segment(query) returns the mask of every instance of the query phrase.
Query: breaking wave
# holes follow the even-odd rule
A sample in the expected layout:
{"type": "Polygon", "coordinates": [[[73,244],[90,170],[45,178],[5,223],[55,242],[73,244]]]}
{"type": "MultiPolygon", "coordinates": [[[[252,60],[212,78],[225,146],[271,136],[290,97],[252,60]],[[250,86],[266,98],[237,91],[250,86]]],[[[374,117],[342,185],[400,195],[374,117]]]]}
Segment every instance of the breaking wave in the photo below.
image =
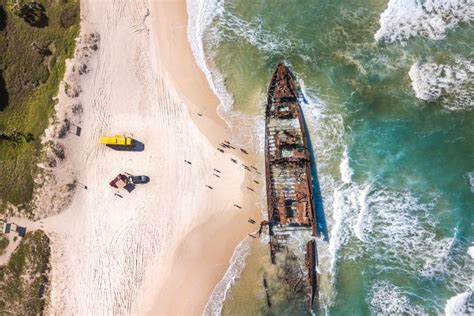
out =
{"type": "MultiPolygon", "coordinates": [[[[370,218],[369,214],[370,210],[367,200],[371,193],[369,184],[361,186],[353,182],[348,183],[342,183],[334,189],[332,197],[333,223],[331,230],[331,238],[329,247],[329,251],[331,255],[331,277],[334,283],[338,272],[337,267],[338,260],[343,259],[355,260],[361,253],[357,254],[346,254],[343,258],[341,250],[351,242],[354,235],[360,242],[366,242],[365,233],[369,231],[370,223],[370,218]]],[[[340,165],[340,171],[344,178],[345,163],[343,158],[340,165]]]]}
{"type": "Polygon", "coordinates": [[[256,17],[249,21],[247,21],[232,13],[231,10],[226,10],[224,14],[220,18],[218,23],[220,28],[219,34],[214,36],[213,44],[218,43],[222,37],[232,40],[234,38],[242,38],[257,49],[270,55],[272,55],[287,48],[296,46],[299,44],[305,44],[301,41],[297,41],[297,44],[290,36],[286,35],[284,30],[282,29],[276,33],[267,30],[263,23],[262,19],[256,17]]]}
{"type": "Polygon", "coordinates": [[[456,295],[450,298],[446,304],[444,312],[447,316],[456,315],[472,315],[474,312],[474,295],[472,287],[471,289],[465,292],[456,295]]]}
{"type": "Polygon", "coordinates": [[[474,107],[474,62],[459,58],[453,64],[438,64],[434,62],[416,62],[410,69],[409,74],[416,97],[423,100],[441,100],[444,107],[453,110],[470,109],[474,107]]]}
{"type": "Polygon", "coordinates": [[[323,309],[328,309],[333,302],[336,293],[334,273],[337,263],[336,253],[341,243],[339,239],[339,230],[344,228],[342,222],[344,216],[339,212],[336,206],[337,200],[334,196],[342,182],[329,171],[333,166],[340,164],[345,167],[341,168],[342,177],[350,181],[352,171],[349,166],[349,158],[345,149],[344,142],[344,124],[342,115],[331,110],[331,106],[326,103],[317,97],[318,93],[310,88],[306,87],[304,81],[300,79],[298,83],[307,102],[301,104],[313,148],[315,152],[316,163],[318,171],[318,178],[322,195],[325,197],[324,204],[326,210],[334,210],[331,212],[325,212],[330,237],[329,242],[317,240],[320,280],[320,293],[319,302],[323,309]],[[346,152],[345,160],[341,163],[341,152],[346,152]]]}
{"type": "Polygon", "coordinates": [[[425,314],[424,310],[420,306],[414,305],[407,294],[402,292],[401,289],[387,281],[377,281],[372,285],[369,304],[375,314],[392,315],[400,315],[404,314],[411,315],[416,315],[425,314]]]}
{"type": "Polygon", "coordinates": [[[390,0],[386,10],[380,15],[380,27],[374,36],[377,41],[392,42],[406,40],[411,37],[424,36],[434,40],[438,40],[444,38],[447,32],[455,27],[462,22],[468,22],[474,19],[474,1],[466,0],[390,0]]]}
{"type": "MultiPolygon", "coordinates": [[[[447,302],[445,306],[445,314],[449,316],[452,315],[474,315],[474,276],[471,282],[472,282],[468,290],[462,293],[456,295],[450,298],[447,302]]],[[[474,246],[470,246],[467,252],[471,259],[470,266],[474,265],[474,246]]]]}
{"type": "Polygon", "coordinates": [[[350,183],[354,172],[353,171],[350,167],[349,163],[349,159],[347,147],[346,147],[343,153],[342,160],[341,159],[340,167],[341,179],[343,183],[350,183]]]}
{"type": "MultiPolygon", "coordinates": [[[[328,250],[330,254],[330,270],[332,287],[330,295],[333,303],[337,293],[335,289],[340,260],[356,261],[362,256],[370,258],[371,262],[369,273],[374,276],[384,274],[391,271],[398,275],[410,275],[411,280],[429,280],[435,284],[443,283],[443,287],[454,293],[461,291],[471,282],[470,278],[472,271],[462,243],[457,238],[457,232],[451,237],[440,237],[438,231],[439,223],[433,218],[432,211],[437,207],[438,197],[433,195],[426,195],[423,200],[408,191],[396,191],[369,181],[359,184],[351,181],[353,170],[348,166],[347,149],[344,149],[340,165],[341,181],[334,189],[332,199],[332,221],[330,245],[328,250]]],[[[410,285],[405,288],[398,287],[387,280],[382,281],[375,277],[367,301],[375,313],[402,313],[417,314],[425,312],[422,307],[412,305],[412,301],[422,298],[413,296],[409,291],[416,292],[410,285]]],[[[436,297],[425,297],[426,300],[433,300],[433,308],[439,308],[443,302],[436,301],[436,297]]]]}
{"type": "MultiPolygon", "coordinates": [[[[306,100],[306,104],[302,103],[301,105],[304,116],[310,132],[310,137],[318,164],[318,171],[334,164],[339,164],[341,159],[340,155],[344,149],[344,137],[345,133],[343,116],[339,113],[333,111],[329,105],[317,97],[317,92],[305,87],[304,81],[300,79],[298,82],[304,95],[306,100]]],[[[329,189],[332,191],[335,187],[333,183],[335,179],[328,181],[321,181],[322,190],[329,189]]]]}
{"type": "Polygon", "coordinates": [[[355,236],[362,242],[366,242],[366,239],[365,235],[366,233],[365,229],[368,216],[368,213],[367,198],[370,191],[370,187],[368,184],[366,187],[361,190],[359,195],[358,196],[358,203],[360,207],[360,210],[355,224],[353,229],[354,229],[355,236]]]}
{"type": "MultiPolygon", "coordinates": [[[[449,238],[440,238],[435,234],[438,224],[430,214],[430,210],[434,208],[436,202],[428,203],[421,203],[418,198],[407,192],[396,192],[386,189],[372,191],[368,200],[368,225],[364,228],[371,233],[367,235],[366,250],[370,252],[372,257],[379,263],[376,267],[381,273],[388,267],[399,267],[405,273],[418,277],[434,278],[442,274],[452,275],[455,271],[448,271],[452,268],[457,270],[457,277],[467,280],[467,276],[460,267],[451,266],[452,261],[451,252],[455,237],[449,238]]],[[[447,281],[448,288],[456,284],[447,281]]],[[[429,198],[435,201],[436,197],[429,198]]]]}

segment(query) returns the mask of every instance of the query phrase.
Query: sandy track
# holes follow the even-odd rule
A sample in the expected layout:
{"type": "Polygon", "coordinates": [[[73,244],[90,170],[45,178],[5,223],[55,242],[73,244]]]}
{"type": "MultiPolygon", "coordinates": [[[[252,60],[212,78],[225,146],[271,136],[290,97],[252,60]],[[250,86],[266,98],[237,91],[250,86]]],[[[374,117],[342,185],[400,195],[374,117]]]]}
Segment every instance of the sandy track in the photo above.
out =
{"type": "MultiPolygon", "coordinates": [[[[79,97],[84,109],[81,136],[68,139],[67,152],[80,183],[87,185],[87,189],[79,188],[69,208],[61,214],[44,220],[45,227],[52,239],[53,257],[53,273],[50,312],[60,314],[126,314],[149,311],[153,305],[156,312],[171,312],[169,307],[162,310],[154,304],[158,297],[166,300],[168,295],[177,295],[179,288],[167,293],[166,289],[173,282],[184,283],[183,274],[192,268],[192,262],[181,264],[176,272],[176,262],[182,260],[176,250],[187,246],[194,236],[208,236],[191,245],[193,249],[207,248],[206,257],[219,252],[221,267],[212,274],[208,284],[190,284],[204,289],[204,297],[186,310],[197,312],[205,306],[206,298],[225,271],[225,264],[239,240],[256,227],[246,223],[246,217],[255,213],[255,209],[240,211],[233,207],[234,202],[252,208],[253,197],[242,194],[241,186],[246,179],[243,168],[230,162],[231,154],[220,154],[191,120],[188,110],[168,79],[163,64],[156,60],[155,48],[150,32],[148,4],[144,1],[117,0],[113,1],[82,1],[82,34],[96,32],[100,34],[100,48],[90,61],[90,72],[81,78],[82,93],[79,97]],[[116,151],[96,143],[100,134],[127,133],[144,144],[144,150],[136,152],[116,151]],[[132,193],[121,192],[122,199],[107,184],[117,173],[126,171],[132,174],[146,174],[152,179],[148,185],[138,185],[132,193]],[[221,179],[212,175],[213,167],[222,170],[221,179]],[[216,238],[209,233],[224,234],[223,238],[216,238]],[[173,271],[180,274],[170,279],[169,274],[173,271]],[[184,164],[184,159],[192,161],[192,165],[184,164]],[[206,184],[213,186],[213,190],[206,188],[206,184]]],[[[224,128],[213,130],[214,138],[222,132],[222,138],[227,137],[224,128]]],[[[199,251],[189,258],[200,259],[199,251]]],[[[201,269],[206,269],[207,261],[203,259],[201,269]]]]}

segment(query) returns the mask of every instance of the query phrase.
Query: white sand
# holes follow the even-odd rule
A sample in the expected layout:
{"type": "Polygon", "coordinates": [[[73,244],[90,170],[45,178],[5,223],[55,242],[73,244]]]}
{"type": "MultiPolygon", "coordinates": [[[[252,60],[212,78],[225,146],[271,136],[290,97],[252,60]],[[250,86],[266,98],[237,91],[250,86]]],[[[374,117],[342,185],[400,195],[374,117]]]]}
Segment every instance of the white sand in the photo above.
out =
{"type": "MultiPolygon", "coordinates": [[[[100,47],[89,63],[90,72],[80,77],[82,92],[79,97],[84,109],[81,126],[82,134],[78,137],[71,135],[67,137],[66,154],[77,178],[88,189],[78,188],[71,205],[62,213],[44,220],[44,226],[52,240],[53,256],[53,271],[50,313],[70,314],[155,313],[190,314],[201,313],[213,288],[223,275],[235,246],[248,232],[255,231],[257,227],[246,222],[248,217],[259,218],[254,205],[256,194],[240,190],[247,180],[242,166],[231,162],[232,153],[221,154],[203,133],[205,128],[198,128],[191,118],[195,108],[205,113],[214,113],[216,104],[211,100],[205,104],[198,104],[187,96],[184,103],[179,90],[168,76],[170,71],[156,53],[160,45],[172,45],[168,42],[155,43],[147,1],[99,1],[81,0],[82,34],[96,32],[100,34],[100,47]],[[144,151],[136,152],[116,151],[98,144],[100,134],[128,133],[144,144],[144,151]],[[108,183],[119,172],[148,175],[151,180],[149,184],[139,185],[130,193],[122,191],[123,198],[118,197],[108,183]],[[221,178],[213,177],[213,167],[221,170],[221,178]],[[233,203],[245,206],[242,211],[234,207],[233,203]],[[190,160],[192,165],[185,164],[184,159],[190,160]],[[213,190],[206,188],[205,184],[212,185],[213,190]]],[[[212,120],[213,127],[211,141],[228,137],[223,122],[202,116],[202,120],[212,120]]],[[[174,58],[188,58],[177,51],[174,58]]]]}

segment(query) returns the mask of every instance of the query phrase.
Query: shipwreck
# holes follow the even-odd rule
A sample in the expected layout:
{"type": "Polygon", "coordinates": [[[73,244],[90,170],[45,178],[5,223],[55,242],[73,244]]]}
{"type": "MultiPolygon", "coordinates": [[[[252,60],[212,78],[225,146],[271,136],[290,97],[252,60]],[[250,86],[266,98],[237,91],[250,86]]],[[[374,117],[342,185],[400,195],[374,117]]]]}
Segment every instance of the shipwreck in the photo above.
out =
{"type": "Polygon", "coordinates": [[[268,90],[268,96],[265,117],[265,160],[268,221],[270,240],[270,251],[272,264],[278,264],[275,256],[294,256],[288,244],[289,240],[298,233],[308,237],[304,241],[305,245],[303,251],[306,255],[299,261],[303,262],[303,291],[305,295],[305,300],[311,309],[318,297],[317,252],[316,242],[314,237],[318,235],[311,170],[311,159],[303,116],[299,101],[299,93],[293,75],[283,63],[279,63],[273,75],[268,90]]]}

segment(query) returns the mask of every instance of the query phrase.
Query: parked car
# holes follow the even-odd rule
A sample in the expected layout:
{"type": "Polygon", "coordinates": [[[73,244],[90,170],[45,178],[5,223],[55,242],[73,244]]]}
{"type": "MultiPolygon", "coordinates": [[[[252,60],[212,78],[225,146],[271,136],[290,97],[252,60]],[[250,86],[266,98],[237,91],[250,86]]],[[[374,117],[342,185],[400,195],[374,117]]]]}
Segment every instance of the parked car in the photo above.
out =
{"type": "Polygon", "coordinates": [[[134,184],[139,184],[148,183],[150,179],[149,178],[148,176],[142,175],[130,175],[128,180],[134,184]]]}

